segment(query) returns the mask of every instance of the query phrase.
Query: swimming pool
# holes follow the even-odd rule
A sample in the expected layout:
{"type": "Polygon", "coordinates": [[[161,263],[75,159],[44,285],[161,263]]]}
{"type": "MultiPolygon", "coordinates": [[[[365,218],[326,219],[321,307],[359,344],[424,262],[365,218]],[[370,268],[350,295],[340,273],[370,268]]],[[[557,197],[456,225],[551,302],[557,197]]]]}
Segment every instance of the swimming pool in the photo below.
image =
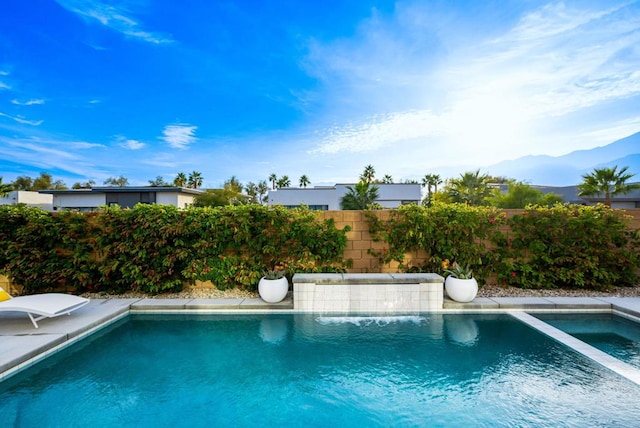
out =
{"type": "Polygon", "coordinates": [[[640,368],[640,324],[621,316],[610,313],[588,314],[539,313],[534,316],[553,326],[633,366],[640,368]]]}
{"type": "Polygon", "coordinates": [[[634,426],[640,418],[640,387],[579,355],[507,315],[474,315],[430,314],[401,317],[328,317],[284,314],[224,316],[134,315],[0,383],[0,412],[3,422],[16,427],[51,426],[316,426],[634,426]]]}

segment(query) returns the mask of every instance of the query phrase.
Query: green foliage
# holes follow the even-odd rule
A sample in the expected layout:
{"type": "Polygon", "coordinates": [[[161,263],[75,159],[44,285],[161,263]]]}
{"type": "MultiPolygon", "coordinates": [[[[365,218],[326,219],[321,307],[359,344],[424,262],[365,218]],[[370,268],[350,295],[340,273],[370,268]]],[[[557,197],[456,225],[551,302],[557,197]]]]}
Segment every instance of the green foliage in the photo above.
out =
{"type": "Polygon", "coordinates": [[[473,278],[473,270],[467,265],[463,265],[460,263],[455,263],[452,267],[448,269],[444,269],[444,273],[449,275],[455,278],[462,279],[469,279],[473,278]]]}
{"type": "Polygon", "coordinates": [[[380,252],[370,251],[373,255],[378,256],[382,263],[399,262],[401,270],[444,273],[443,260],[464,261],[476,269],[478,280],[482,281],[490,272],[490,267],[485,264],[488,255],[487,242],[497,232],[498,226],[504,222],[504,213],[490,207],[475,207],[464,204],[442,204],[434,202],[430,207],[412,205],[402,206],[396,211],[392,211],[389,220],[383,222],[373,212],[367,215],[371,234],[374,240],[383,240],[389,245],[380,252]],[[406,254],[418,250],[426,251],[427,260],[422,266],[410,266],[402,264],[406,254]]]}
{"type": "Polygon", "coordinates": [[[637,232],[627,228],[624,212],[609,209],[604,206],[556,205],[552,207],[531,207],[522,215],[515,216],[508,221],[511,231],[507,237],[503,236],[497,241],[498,248],[494,255],[497,278],[502,283],[524,288],[575,288],[604,290],[613,286],[632,286],[637,284],[638,278],[637,271],[640,261],[640,240],[637,232]]]}
{"type": "Polygon", "coordinates": [[[508,189],[506,193],[498,192],[488,198],[490,205],[500,208],[511,209],[522,209],[529,205],[553,206],[557,203],[562,202],[562,197],[556,194],[550,193],[545,194],[541,191],[533,188],[527,184],[511,180],[508,184],[508,189]]]}
{"type": "Polygon", "coordinates": [[[376,208],[375,202],[378,198],[378,193],[379,187],[361,179],[354,187],[346,186],[347,192],[342,198],[340,203],[343,210],[365,210],[373,208],[376,208]]]}
{"type": "Polygon", "coordinates": [[[1,176],[0,178],[0,198],[7,196],[13,189],[13,186],[2,182],[3,178],[1,176]]]}
{"type": "Polygon", "coordinates": [[[8,206],[0,206],[0,268],[16,282],[32,292],[64,288],[76,291],[118,291],[137,290],[153,293],[180,290],[185,282],[212,280],[221,289],[236,287],[254,289],[265,270],[281,266],[288,275],[298,272],[341,271],[348,264],[341,258],[347,242],[345,229],[337,230],[332,219],[320,222],[312,211],[265,207],[255,204],[235,207],[178,209],[172,206],[139,204],[134,209],[106,208],[102,212],[90,213],[64,212],[53,214],[35,208],[8,206]]]}
{"type": "Polygon", "coordinates": [[[285,276],[285,272],[281,270],[277,269],[269,269],[264,273],[263,277],[266,279],[271,280],[275,280],[283,278],[285,276]]]}
{"type": "Polygon", "coordinates": [[[490,177],[486,174],[480,174],[479,169],[474,172],[466,172],[456,179],[451,179],[445,187],[445,191],[448,195],[451,201],[455,203],[464,203],[477,206],[488,205],[488,199],[492,193],[492,189],[488,186],[490,182],[490,177]]]}
{"type": "Polygon", "coordinates": [[[623,167],[618,171],[616,165],[612,168],[597,168],[590,174],[583,175],[583,182],[578,187],[579,191],[579,196],[593,196],[604,195],[605,200],[604,202],[606,206],[611,206],[611,197],[620,194],[626,194],[632,190],[640,188],[640,184],[636,183],[632,184],[626,184],[635,174],[627,173],[628,167],[623,167]]]}

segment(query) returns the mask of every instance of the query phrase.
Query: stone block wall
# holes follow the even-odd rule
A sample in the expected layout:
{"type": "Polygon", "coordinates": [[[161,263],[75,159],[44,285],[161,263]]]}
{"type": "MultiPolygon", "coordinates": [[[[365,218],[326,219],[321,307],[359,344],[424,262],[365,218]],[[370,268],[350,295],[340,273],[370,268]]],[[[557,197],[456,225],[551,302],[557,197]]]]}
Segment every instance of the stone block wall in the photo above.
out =
{"type": "MultiPolygon", "coordinates": [[[[374,242],[371,238],[367,221],[363,211],[320,211],[319,220],[334,218],[337,228],[342,228],[347,225],[351,227],[351,231],[347,233],[348,242],[344,255],[344,259],[352,259],[353,264],[348,273],[391,273],[398,272],[398,263],[381,264],[376,256],[370,255],[370,250],[376,251],[383,251],[385,247],[385,242],[374,242]]],[[[422,250],[405,255],[405,265],[422,265],[426,260],[427,256],[422,250]]],[[[629,226],[634,229],[640,229],[640,209],[628,209],[624,211],[633,218],[629,222],[629,226]]],[[[374,212],[383,220],[387,220],[391,214],[387,209],[374,212]]],[[[504,210],[508,218],[526,211],[521,209],[504,210]]],[[[508,236],[510,231],[509,226],[502,226],[500,230],[508,236]]]]}

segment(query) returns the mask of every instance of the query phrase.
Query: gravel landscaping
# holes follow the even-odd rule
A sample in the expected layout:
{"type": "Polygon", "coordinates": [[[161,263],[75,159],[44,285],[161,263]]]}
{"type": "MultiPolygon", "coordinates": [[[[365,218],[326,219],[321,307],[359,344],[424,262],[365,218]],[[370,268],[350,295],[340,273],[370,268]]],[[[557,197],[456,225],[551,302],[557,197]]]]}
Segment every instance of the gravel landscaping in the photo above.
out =
{"type": "MultiPolygon", "coordinates": [[[[555,289],[545,290],[530,290],[494,285],[485,285],[479,287],[478,297],[587,297],[640,297],[640,286],[632,287],[615,287],[610,291],[606,292],[600,291],[555,289]]],[[[155,295],[150,295],[143,293],[129,292],[122,294],[94,293],[85,293],[81,296],[96,299],[125,298],[156,298],[169,299],[184,298],[188,299],[205,298],[221,299],[240,298],[259,298],[258,293],[239,289],[223,290],[219,290],[211,288],[191,288],[178,293],[170,293],[155,295]]]]}

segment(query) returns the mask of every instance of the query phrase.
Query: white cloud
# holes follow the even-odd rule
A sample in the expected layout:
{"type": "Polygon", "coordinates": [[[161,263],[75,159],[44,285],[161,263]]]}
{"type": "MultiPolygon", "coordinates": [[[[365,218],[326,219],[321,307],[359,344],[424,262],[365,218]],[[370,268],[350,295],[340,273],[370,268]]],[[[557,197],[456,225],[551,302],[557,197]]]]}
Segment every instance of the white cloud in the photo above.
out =
{"type": "Polygon", "coordinates": [[[120,146],[129,150],[138,150],[143,148],[147,145],[137,140],[132,139],[128,139],[122,136],[118,136],[116,140],[119,146],[120,146]]]}
{"type": "MultiPolygon", "coordinates": [[[[360,26],[355,37],[325,44],[312,41],[306,65],[310,74],[322,80],[331,96],[331,110],[349,111],[352,119],[343,119],[319,133],[313,154],[364,153],[379,156],[383,162],[389,159],[381,150],[399,152],[420,151],[420,157],[434,164],[444,158],[430,154],[446,151],[452,154],[447,161],[480,165],[525,155],[538,153],[559,154],[595,146],[596,139],[564,138],[568,133],[596,135],[597,129],[612,129],[608,142],[621,136],[602,114],[594,120],[593,109],[606,105],[620,123],[636,117],[638,112],[618,107],[616,103],[640,96],[640,72],[636,70],[640,59],[640,17],[636,9],[628,9],[623,5],[600,10],[571,8],[560,4],[550,4],[524,14],[512,27],[503,29],[500,36],[483,37],[477,30],[458,37],[455,43],[444,40],[447,34],[435,23],[437,16],[426,19],[407,19],[411,16],[424,16],[419,6],[397,3],[396,15],[385,19],[375,15],[360,26]],[[440,44],[422,39],[424,35],[443,38],[440,44]],[[437,58],[432,53],[433,49],[440,49],[437,58]]],[[[336,115],[328,114],[327,122],[336,123],[336,115]]],[[[413,162],[418,153],[412,152],[406,162],[413,162]]]]}
{"type": "Polygon", "coordinates": [[[173,39],[168,35],[160,33],[147,31],[141,28],[141,24],[130,16],[131,12],[123,5],[117,5],[107,4],[98,0],[57,0],[61,6],[81,16],[90,20],[95,20],[105,26],[126,36],[154,44],[160,44],[173,43],[173,39]]]}
{"type": "Polygon", "coordinates": [[[12,87],[8,85],[3,82],[0,81],[0,90],[10,90],[11,88],[12,87]]]}
{"type": "Polygon", "coordinates": [[[37,105],[41,105],[45,103],[46,102],[42,99],[31,99],[23,102],[16,99],[13,99],[11,102],[16,105],[24,106],[37,105]]]}
{"type": "Polygon", "coordinates": [[[194,143],[198,139],[194,136],[197,129],[197,126],[186,124],[175,124],[171,125],[167,125],[163,131],[163,137],[160,138],[168,143],[171,147],[179,149],[187,149],[190,144],[194,143]]]}
{"type": "Polygon", "coordinates": [[[0,112],[0,116],[9,118],[19,123],[28,125],[37,126],[41,125],[43,122],[43,120],[34,121],[25,119],[21,116],[20,115],[16,116],[13,116],[0,112]]]}
{"type": "Polygon", "coordinates": [[[97,143],[81,142],[73,142],[69,143],[70,148],[79,149],[86,149],[101,148],[105,148],[106,146],[102,144],[97,143]]]}

